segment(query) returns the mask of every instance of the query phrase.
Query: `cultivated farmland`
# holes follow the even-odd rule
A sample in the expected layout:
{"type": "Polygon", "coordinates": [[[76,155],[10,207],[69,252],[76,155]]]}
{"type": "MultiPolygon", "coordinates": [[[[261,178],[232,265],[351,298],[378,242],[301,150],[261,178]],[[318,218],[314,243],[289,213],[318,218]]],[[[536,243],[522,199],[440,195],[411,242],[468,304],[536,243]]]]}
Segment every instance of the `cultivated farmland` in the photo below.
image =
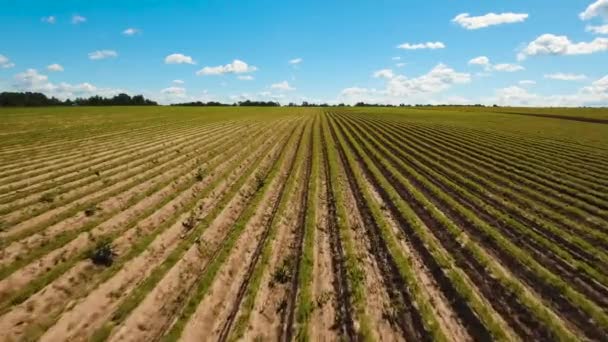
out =
{"type": "Polygon", "coordinates": [[[470,341],[475,340],[608,340],[608,112],[602,110],[436,107],[414,108],[273,108],[85,107],[0,110],[0,339],[4,341],[67,341],[338,340],[470,341]]]}

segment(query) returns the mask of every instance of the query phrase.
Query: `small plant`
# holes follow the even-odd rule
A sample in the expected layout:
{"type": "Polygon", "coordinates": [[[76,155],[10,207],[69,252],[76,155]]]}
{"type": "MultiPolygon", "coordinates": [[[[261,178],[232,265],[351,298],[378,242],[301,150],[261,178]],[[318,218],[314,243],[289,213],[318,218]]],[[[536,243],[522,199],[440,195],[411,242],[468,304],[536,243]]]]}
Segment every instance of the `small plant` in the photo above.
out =
{"type": "Polygon", "coordinates": [[[98,241],[95,248],[90,253],[89,257],[94,264],[108,267],[112,265],[115,257],[116,257],[116,253],[114,252],[113,247],[109,239],[103,239],[98,241]]]}
{"type": "Polygon", "coordinates": [[[91,206],[93,207],[86,208],[84,212],[84,214],[88,217],[95,215],[98,209],[96,206],[91,206]]]}
{"type": "Polygon", "coordinates": [[[55,197],[54,196],[52,193],[44,193],[40,198],[40,202],[47,203],[51,203],[53,202],[55,197]]]}
{"type": "Polygon", "coordinates": [[[290,255],[284,260],[280,267],[275,270],[272,276],[271,287],[276,283],[281,284],[285,284],[291,279],[292,275],[293,265],[294,261],[293,260],[293,256],[290,255]]]}
{"type": "Polygon", "coordinates": [[[196,218],[192,213],[187,219],[182,222],[182,226],[184,227],[186,231],[188,231],[195,227],[196,223],[196,218]]]}
{"type": "Polygon", "coordinates": [[[262,188],[264,186],[265,182],[264,177],[261,173],[257,173],[255,176],[256,191],[262,188]]]}
{"type": "Polygon", "coordinates": [[[199,182],[200,182],[204,179],[205,175],[205,171],[201,168],[199,168],[195,177],[195,179],[199,182]]]}

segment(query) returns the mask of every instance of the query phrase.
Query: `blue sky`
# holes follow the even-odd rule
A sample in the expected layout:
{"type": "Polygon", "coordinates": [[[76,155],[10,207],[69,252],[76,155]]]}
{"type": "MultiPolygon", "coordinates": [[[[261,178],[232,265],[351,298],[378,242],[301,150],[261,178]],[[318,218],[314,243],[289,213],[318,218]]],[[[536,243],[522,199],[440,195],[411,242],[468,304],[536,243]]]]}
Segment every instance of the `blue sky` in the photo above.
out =
{"type": "Polygon", "coordinates": [[[243,98],[290,101],[414,103],[493,103],[519,105],[608,105],[608,0],[515,0],[343,1],[95,1],[69,1],[0,0],[0,33],[0,91],[17,90],[39,91],[62,98],[96,94],[109,95],[122,91],[132,94],[142,94],[165,103],[199,100],[235,101],[243,98]]]}

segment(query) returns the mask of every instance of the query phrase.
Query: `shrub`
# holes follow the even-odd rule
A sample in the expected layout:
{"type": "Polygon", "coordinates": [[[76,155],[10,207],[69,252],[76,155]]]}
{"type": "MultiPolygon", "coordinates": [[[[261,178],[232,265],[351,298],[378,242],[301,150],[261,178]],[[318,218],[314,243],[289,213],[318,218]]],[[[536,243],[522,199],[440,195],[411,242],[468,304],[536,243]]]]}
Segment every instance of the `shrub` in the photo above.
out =
{"type": "Polygon", "coordinates": [[[116,256],[116,254],[113,249],[113,247],[110,240],[104,239],[97,242],[96,246],[91,252],[89,256],[92,262],[96,265],[107,266],[105,267],[111,266],[116,256]]]}
{"type": "Polygon", "coordinates": [[[98,209],[97,207],[93,206],[86,209],[85,208],[84,214],[88,217],[93,216],[96,212],[98,209]]]}
{"type": "Polygon", "coordinates": [[[51,193],[44,193],[40,198],[40,202],[46,203],[50,203],[54,201],[54,195],[51,193]]]}

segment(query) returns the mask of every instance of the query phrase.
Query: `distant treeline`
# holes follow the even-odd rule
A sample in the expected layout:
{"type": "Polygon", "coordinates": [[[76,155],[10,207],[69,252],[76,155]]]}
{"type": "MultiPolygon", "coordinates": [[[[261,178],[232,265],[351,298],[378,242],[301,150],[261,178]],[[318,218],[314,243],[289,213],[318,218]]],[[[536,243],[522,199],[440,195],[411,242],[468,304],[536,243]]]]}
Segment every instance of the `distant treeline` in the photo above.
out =
{"type": "Polygon", "coordinates": [[[77,98],[73,100],[69,99],[63,101],[54,97],[50,98],[41,93],[27,92],[2,92],[0,95],[0,107],[29,107],[52,106],[141,106],[154,106],[159,105],[155,102],[145,98],[141,95],[132,96],[122,93],[110,98],[101,97],[96,95],[88,98],[77,98]]]}
{"type": "MultiPolygon", "coordinates": [[[[159,103],[145,98],[141,95],[132,96],[122,93],[110,98],[107,98],[96,95],[88,98],[81,98],[62,100],[52,97],[48,97],[42,93],[28,92],[2,92],[0,95],[0,107],[30,107],[53,106],[155,106],[159,103]]],[[[215,101],[203,102],[199,101],[173,104],[170,106],[190,106],[194,107],[227,106],[245,106],[268,107],[281,107],[280,102],[266,101],[256,101],[246,100],[230,104],[215,101]]],[[[439,105],[417,104],[414,105],[406,104],[393,105],[389,104],[375,104],[362,102],[358,102],[352,106],[357,107],[435,107],[448,106],[453,107],[458,105],[439,105]]],[[[349,107],[352,105],[341,103],[337,104],[317,103],[310,103],[306,101],[299,103],[291,102],[285,106],[292,107],[349,107]]],[[[473,105],[460,105],[466,107],[485,107],[485,105],[479,104],[473,105]]]]}
{"type": "Polygon", "coordinates": [[[171,104],[171,106],[247,106],[270,107],[281,107],[280,103],[276,102],[268,101],[255,101],[247,100],[231,104],[222,103],[213,101],[205,102],[200,101],[183,103],[171,104]]]}

